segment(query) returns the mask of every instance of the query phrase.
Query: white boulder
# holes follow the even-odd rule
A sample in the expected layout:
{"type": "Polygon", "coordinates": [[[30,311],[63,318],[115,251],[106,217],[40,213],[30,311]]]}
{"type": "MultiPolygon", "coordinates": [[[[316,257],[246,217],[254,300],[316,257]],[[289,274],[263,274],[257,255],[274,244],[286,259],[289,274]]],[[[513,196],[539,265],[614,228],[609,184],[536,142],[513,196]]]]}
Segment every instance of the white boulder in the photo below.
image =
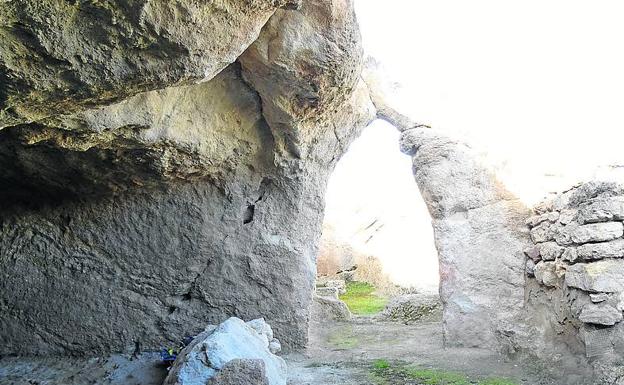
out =
{"type": "Polygon", "coordinates": [[[286,374],[287,368],[283,359],[274,355],[268,347],[273,340],[273,332],[263,319],[254,320],[247,323],[233,316],[215,328],[211,327],[196,337],[191,344],[184,349],[178,357],[173,366],[163,385],[203,385],[214,382],[219,377],[227,377],[229,382],[233,384],[231,376],[219,375],[233,360],[254,361],[261,361],[264,365],[246,365],[246,367],[257,367],[263,369],[268,385],[286,385],[286,374]]]}

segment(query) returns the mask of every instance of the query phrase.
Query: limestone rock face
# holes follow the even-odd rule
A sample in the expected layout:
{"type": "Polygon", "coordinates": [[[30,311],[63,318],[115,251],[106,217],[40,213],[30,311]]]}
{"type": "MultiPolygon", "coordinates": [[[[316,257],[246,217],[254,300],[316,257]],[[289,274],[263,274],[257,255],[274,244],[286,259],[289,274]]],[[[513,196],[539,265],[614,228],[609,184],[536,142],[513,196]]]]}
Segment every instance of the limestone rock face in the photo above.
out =
{"type": "Polygon", "coordinates": [[[242,81],[238,67],[234,64],[206,83],[143,93],[119,103],[70,115],[48,118],[36,124],[8,128],[0,132],[0,178],[7,187],[0,194],[8,198],[24,200],[53,195],[61,196],[65,199],[120,192],[137,188],[154,188],[173,182],[198,180],[204,178],[223,179],[245,164],[270,165],[273,145],[272,134],[261,116],[261,107],[256,93],[242,81]]]}
{"type": "MultiPolygon", "coordinates": [[[[263,114],[276,137],[276,142],[279,149],[296,157],[305,157],[310,150],[310,143],[321,129],[336,130],[328,118],[338,110],[344,110],[354,90],[366,88],[360,80],[363,58],[359,32],[351,0],[311,0],[303,2],[298,13],[279,9],[264,28],[258,39],[240,58],[245,78],[259,93],[263,102],[263,114]]],[[[340,134],[336,132],[337,139],[341,140],[340,134]]],[[[371,104],[367,101],[358,105],[371,104]]]]}
{"type": "Polygon", "coordinates": [[[294,0],[223,0],[207,2],[157,0],[82,2],[10,0],[3,2],[0,18],[0,128],[39,120],[44,117],[78,111],[86,107],[111,103],[141,92],[210,79],[235,60],[257,37],[260,30],[277,8],[298,6],[294,0]]]}
{"type": "Polygon", "coordinates": [[[624,220],[624,199],[621,197],[609,197],[596,199],[584,203],[579,207],[578,219],[580,223],[585,223],[604,222],[614,220],[624,220]]]}
{"type": "Polygon", "coordinates": [[[300,10],[284,10],[271,18],[256,46],[262,45],[281,23],[305,22],[307,36],[317,36],[319,45],[303,54],[300,46],[307,37],[290,33],[280,44],[295,49],[277,62],[250,61],[254,53],[244,54],[248,59],[229,65],[251,43],[277,7],[290,5],[285,1],[136,1],[123,6],[105,1],[93,5],[8,1],[0,12],[2,34],[22,27],[20,34],[1,41],[0,46],[22,39],[34,44],[51,38],[69,63],[81,57],[64,53],[72,47],[90,52],[92,60],[65,71],[65,64],[50,59],[51,42],[16,50],[0,49],[0,100],[2,107],[0,139],[0,335],[0,354],[100,354],[110,351],[132,351],[138,342],[142,349],[157,349],[200,331],[207,322],[217,324],[232,316],[249,319],[265,316],[286,349],[301,348],[306,342],[315,275],[315,262],[323,212],[325,183],[339,157],[376,112],[359,77],[361,50],[351,2],[310,2],[300,10]],[[268,104],[279,105],[289,89],[301,89],[307,70],[317,74],[321,103],[290,111],[292,126],[279,126],[269,121],[268,104]],[[298,138],[299,151],[286,151],[284,131],[298,138]],[[82,80],[63,91],[48,91],[73,75],[82,80]],[[81,30],[114,17],[116,28],[105,23],[99,33],[81,30]],[[280,86],[274,89],[261,83],[268,67],[273,77],[263,80],[280,86]],[[64,17],[69,18],[64,34],[55,33],[64,17]],[[320,48],[336,43],[339,55],[320,48]],[[31,70],[41,75],[41,81],[28,80],[31,70]],[[147,44],[151,56],[146,60],[140,44],[147,44]],[[31,35],[22,33],[24,28],[39,31],[31,35]],[[323,70],[330,63],[337,72],[323,70]],[[25,59],[11,56],[27,52],[25,59]],[[340,36],[350,37],[337,45],[340,36]]]}
{"type": "Polygon", "coordinates": [[[515,199],[500,183],[486,167],[479,163],[478,158],[467,145],[442,136],[429,129],[415,129],[403,132],[400,143],[402,152],[414,156],[414,172],[416,181],[421,187],[423,198],[428,205],[431,216],[435,219],[443,218],[507,200],[511,201],[515,199]]]}
{"type": "Polygon", "coordinates": [[[431,129],[406,129],[401,136],[401,148],[403,152],[412,155],[414,176],[433,219],[435,242],[439,253],[440,269],[440,290],[443,312],[445,342],[450,345],[501,348],[516,344],[515,339],[525,333],[523,319],[525,260],[523,250],[528,246],[528,232],[523,229],[528,216],[528,210],[498,183],[494,176],[478,159],[466,145],[435,134],[431,129]]]}

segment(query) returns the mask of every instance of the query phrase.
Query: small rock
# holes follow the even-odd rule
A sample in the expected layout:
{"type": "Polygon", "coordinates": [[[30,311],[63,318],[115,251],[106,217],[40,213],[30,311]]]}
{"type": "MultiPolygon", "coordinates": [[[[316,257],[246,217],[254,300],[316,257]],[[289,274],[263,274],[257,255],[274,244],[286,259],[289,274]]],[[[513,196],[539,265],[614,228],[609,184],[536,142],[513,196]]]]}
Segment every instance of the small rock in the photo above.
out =
{"type": "Polygon", "coordinates": [[[599,242],[610,241],[623,236],[624,234],[624,225],[620,222],[609,222],[605,223],[597,223],[582,225],[572,224],[565,226],[559,230],[555,236],[557,243],[565,246],[573,244],[580,244],[592,242],[599,242]]]}
{"type": "Polygon", "coordinates": [[[599,303],[608,300],[609,296],[607,293],[597,293],[593,294],[590,294],[590,300],[594,303],[599,303]]]}
{"type": "Polygon", "coordinates": [[[540,249],[539,245],[535,245],[537,246],[532,246],[525,249],[524,251],[525,255],[529,258],[534,262],[538,262],[541,260],[540,249]]]}
{"type": "Polygon", "coordinates": [[[525,269],[526,273],[529,277],[534,277],[534,274],[535,264],[532,259],[528,259],[526,263],[525,269]]]}
{"type": "Polygon", "coordinates": [[[548,261],[552,261],[561,256],[564,251],[564,247],[560,246],[555,242],[548,242],[539,244],[540,254],[543,260],[548,261]]]}
{"type": "Polygon", "coordinates": [[[530,230],[530,234],[531,238],[534,243],[539,243],[546,242],[554,240],[554,233],[551,229],[551,224],[548,222],[544,222],[530,230]]]}
{"type": "Polygon", "coordinates": [[[537,263],[534,269],[534,273],[536,280],[546,286],[553,287],[557,287],[559,282],[559,278],[556,272],[556,266],[555,262],[547,261],[549,262],[542,262],[537,263]]]}
{"type": "Polygon", "coordinates": [[[574,209],[564,209],[560,212],[559,217],[559,223],[566,225],[571,223],[575,221],[578,213],[578,211],[574,209]]]}
{"type": "Polygon", "coordinates": [[[336,279],[332,280],[330,280],[326,281],[325,286],[326,287],[331,288],[335,288],[338,290],[338,294],[341,295],[346,293],[346,284],[344,280],[336,279]]]}
{"type": "Polygon", "coordinates": [[[616,325],[614,324],[623,320],[622,312],[609,305],[599,304],[601,305],[593,304],[588,304],[583,307],[578,319],[586,323],[596,324],[609,326],[616,325]]]}
{"type": "Polygon", "coordinates": [[[617,239],[611,242],[591,243],[582,245],[577,248],[578,257],[582,260],[595,260],[607,258],[620,258],[624,257],[624,239],[617,239]]]}
{"type": "Polygon", "coordinates": [[[269,351],[270,349],[271,353],[276,354],[281,351],[281,344],[279,340],[275,338],[273,338],[269,343],[269,351]]]}
{"type": "Polygon", "coordinates": [[[273,341],[274,335],[272,329],[268,323],[263,318],[259,318],[247,322],[246,324],[257,332],[261,336],[266,340],[267,346],[272,339],[273,341]]]}
{"type": "Polygon", "coordinates": [[[580,223],[588,223],[603,222],[615,220],[624,220],[624,197],[618,196],[616,197],[600,198],[581,204],[579,211],[578,219],[580,223]]]}
{"type": "Polygon", "coordinates": [[[561,257],[563,261],[567,261],[571,263],[575,263],[577,261],[578,257],[577,249],[574,247],[567,247],[564,251],[561,257]]]}
{"type": "Polygon", "coordinates": [[[318,295],[314,295],[314,297],[311,311],[312,315],[312,318],[318,321],[328,320],[341,321],[351,319],[351,313],[346,304],[337,298],[327,297],[322,297],[318,295]]]}
{"type": "Polygon", "coordinates": [[[530,227],[534,227],[546,221],[553,223],[557,221],[559,218],[559,213],[557,212],[549,212],[542,214],[533,216],[528,219],[527,218],[526,224],[530,227]]]}
{"type": "Polygon", "coordinates": [[[565,275],[565,281],[568,286],[591,292],[606,292],[608,293],[624,291],[624,259],[609,259],[588,263],[579,263],[569,266],[565,275]]]}
{"type": "Polygon", "coordinates": [[[337,300],[339,296],[339,292],[338,288],[334,287],[317,287],[316,289],[316,293],[318,296],[325,297],[336,298],[337,300]]]}
{"type": "Polygon", "coordinates": [[[432,320],[440,317],[442,308],[439,295],[435,294],[405,294],[392,299],[388,304],[381,314],[381,317],[389,320],[398,321],[406,323],[411,323],[425,319],[432,320]]]}
{"type": "Polygon", "coordinates": [[[317,280],[317,290],[322,287],[331,288],[335,288],[338,290],[338,294],[341,295],[346,293],[346,284],[344,280],[340,279],[331,278],[323,277],[319,277],[317,280]]]}

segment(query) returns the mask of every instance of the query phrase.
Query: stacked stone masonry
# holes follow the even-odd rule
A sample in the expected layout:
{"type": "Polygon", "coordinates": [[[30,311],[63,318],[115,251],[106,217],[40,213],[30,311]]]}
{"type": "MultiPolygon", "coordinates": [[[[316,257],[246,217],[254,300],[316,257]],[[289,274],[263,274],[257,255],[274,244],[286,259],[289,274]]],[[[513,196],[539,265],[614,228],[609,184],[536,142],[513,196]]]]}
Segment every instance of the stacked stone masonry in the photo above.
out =
{"type": "Polygon", "coordinates": [[[624,237],[624,199],[620,186],[604,183],[591,183],[580,186],[560,195],[551,201],[538,205],[535,210],[535,215],[527,220],[533,245],[526,249],[528,275],[535,278],[540,284],[554,289],[565,290],[579,289],[587,302],[579,307],[575,315],[584,323],[611,326],[621,321],[624,307],[624,237]]]}

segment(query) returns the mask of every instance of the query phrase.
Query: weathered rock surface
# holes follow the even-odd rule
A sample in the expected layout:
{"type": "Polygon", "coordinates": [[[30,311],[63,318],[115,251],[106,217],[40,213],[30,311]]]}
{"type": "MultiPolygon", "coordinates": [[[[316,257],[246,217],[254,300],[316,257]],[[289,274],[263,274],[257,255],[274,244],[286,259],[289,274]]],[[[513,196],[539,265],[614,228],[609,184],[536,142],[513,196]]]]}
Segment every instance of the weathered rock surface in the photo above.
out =
{"type": "Polygon", "coordinates": [[[546,261],[553,261],[562,255],[564,251],[564,247],[559,246],[554,242],[547,242],[538,245],[541,258],[546,261]]]}
{"type": "Polygon", "coordinates": [[[605,223],[597,223],[582,225],[571,224],[561,228],[555,236],[556,241],[561,245],[580,244],[592,242],[600,242],[609,241],[620,238],[624,235],[624,225],[620,222],[609,222],[605,223]]]}
{"type": "Polygon", "coordinates": [[[515,336],[524,333],[523,317],[525,261],[524,250],[528,244],[528,233],[524,230],[528,211],[522,204],[503,188],[490,171],[478,161],[478,157],[466,145],[440,136],[429,129],[417,128],[403,131],[401,139],[401,150],[407,154],[412,155],[414,175],[433,220],[435,240],[440,262],[440,295],[444,307],[443,314],[445,341],[450,345],[491,347],[497,349],[514,343],[515,336]]]}
{"type": "Polygon", "coordinates": [[[548,212],[546,213],[532,216],[528,219],[527,219],[525,223],[530,227],[535,227],[540,224],[546,221],[550,223],[554,223],[558,220],[560,216],[559,212],[548,212]]]}
{"type": "Polygon", "coordinates": [[[609,198],[598,198],[582,204],[579,208],[578,219],[580,223],[586,223],[603,222],[617,220],[624,220],[624,198],[620,197],[613,197],[609,198]]]}
{"type": "Polygon", "coordinates": [[[169,374],[165,380],[163,385],[195,385],[212,384],[216,385],[237,384],[252,384],[285,385],[287,367],[283,359],[272,354],[269,350],[269,344],[266,337],[266,333],[272,334],[271,328],[262,320],[254,320],[247,324],[238,318],[230,318],[217,327],[211,327],[196,337],[180,354],[174,363],[169,374]],[[252,378],[260,381],[252,383],[252,378]],[[261,329],[261,333],[257,333],[257,329],[261,329]]]}
{"type": "Polygon", "coordinates": [[[620,258],[624,257],[624,239],[617,239],[610,242],[594,243],[583,244],[576,249],[577,257],[583,260],[596,260],[606,258],[620,258]]]}
{"type": "Polygon", "coordinates": [[[155,188],[167,183],[209,178],[223,185],[226,175],[234,173],[245,164],[257,164],[259,168],[271,162],[273,142],[270,131],[263,119],[257,94],[242,81],[237,65],[233,65],[224,70],[211,81],[198,85],[173,88],[143,93],[117,104],[85,111],[75,115],[49,118],[42,123],[11,128],[0,132],[0,178],[7,186],[0,194],[24,201],[53,195],[67,199],[118,192],[136,188],[155,188]]]}
{"type": "Polygon", "coordinates": [[[618,322],[622,321],[623,317],[622,312],[608,305],[587,304],[582,310],[579,316],[579,318],[582,322],[602,325],[611,326],[618,322]]]}
{"type": "Polygon", "coordinates": [[[435,321],[441,317],[442,306],[439,295],[418,293],[419,294],[406,294],[393,298],[386,306],[381,315],[382,318],[394,321],[402,322],[407,324],[420,321],[435,321]]]}
{"type": "Polygon", "coordinates": [[[332,295],[323,296],[319,295],[315,295],[313,301],[311,312],[311,316],[313,320],[320,321],[330,320],[335,321],[345,321],[351,319],[352,315],[347,305],[336,296],[332,295]]]}
{"type": "Polygon", "coordinates": [[[24,0],[3,1],[0,23],[0,128],[39,120],[48,116],[76,112],[84,108],[111,103],[141,92],[210,79],[234,61],[257,37],[262,27],[279,6],[294,7],[298,3],[293,0],[265,0],[251,1],[221,0],[214,2],[136,0],[122,3],[112,1],[96,2],[36,2],[24,0]]]}
{"type": "Polygon", "coordinates": [[[609,299],[609,295],[606,293],[593,293],[591,294],[590,295],[590,300],[594,303],[600,303],[608,300],[609,299]]]}
{"type": "MultiPolygon", "coordinates": [[[[363,57],[360,41],[360,33],[351,1],[335,0],[328,1],[311,0],[303,2],[298,13],[279,9],[264,28],[256,42],[240,58],[245,78],[258,92],[262,99],[264,117],[274,133],[277,147],[280,151],[296,157],[305,157],[310,150],[309,145],[319,130],[327,128],[335,130],[337,126],[331,124],[331,118],[337,109],[343,109],[345,104],[352,96],[361,94],[360,90],[366,88],[360,79],[363,57]]],[[[360,100],[360,106],[367,103],[360,100]]],[[[336,132],[339,142],[341,136],[336,132]]]]}
{"type": "Polygon", "coordinates": [[[531,240],[535,243],[542,243],[556,240],[555,239],[555,232],[552,226],[549,222],[543,222],[530,230],[531,240]]]}
{"type": "MultiPolygon", "coordinates": [[[[622,358],[621,351],[624,334],[621,324],[623,306],[619,306],[624,286],[622,227],[620,212],[624,189],[616,183],[588,182],[577,186],[536,207],[536,219],[527,221],[534,243],[555,239],[558,244],[565,246],[563,253],[550,262],[551,255],[538,253],[541,260],[535,267],[535,281],[529,275],[527,279],[527,308],[533,328],[531,345],[536,355],[543,359],[561,361],[576,360],[584,365],[591,364],[595,369],[593,383],[613,383],[613,373],[618,372],[622,358]],[[560,280],[565,275],[564,284],[560,280]],[[581,354],[589,359],[581,358],[581,354]]],[[[535,243],[534,248],[542,248],[549,243],[535,243]]],[[[533,250],[529,246],[527,255],[533,250]]]]}
{"type": "MultiPolygon", "coordinates": [[[[144,39],[134,23],[143,23],[156,37],[149,51],[160,56],[153,68],[143,69],[125,45],[120,43],[120,54],[132,69],[126,77],[116,77],[100,67],[100,58],[79,68],[95,75],[76,84],[85,94],[48,93],[49,84],[62,84],[63,64],[54,62],[40,74],[51,81],[41,83],[42,98],[31,100],[30,83],[19,86],[24,92],[2,107],[2,119],[9,124],[38,121],[0,130],[0,181],[3,185],[0,227],[0,354],[101,354],[108,351],[132,351],[138,342],[143,349],[154,349],[232,316],[249,319],[264,315],[287,350],[305,345],[315,274],[315,265],[327,177],[350,142],[374,116],[374,109],[359,78],[361,50],[355,24],[351,2],[308,3],[300,10],[280,11],[265,28],[256,46],[277,41],[269,36],[285,22],[293,33],[297,22],[304,22],[306,35],[290,34],[279,44],[294,48],[276,62],[243,60],[243,74],[256,89],[242,80],[238,63],[220,71],[238,56],[282,1],[214,2],[207,4],[138,1],[125,8],[108,2],[103,5],[66,5],[80,10],[70,21],[90,26],[113,14],[122,26],[132,25],[133,39],[144,39]],[[290,128],[268,121],[268,105],[289,95],[288,81],[295,90],[312,79],[303,75],[309,70],[317,75],[321,103],[294,110],[290,128]],[[212,77],[222,71],[208,82],[140,93],[144,91],[212,77]],[[341,35],[346,39],[331,57],[319,48],[332,46],[341,35]],[[215,46],[197,47],[212,38],[225,42],[228,53],[215,46]],[[318,47],[299,55],[311,34],[317,39],[318,47]],[[296,145],[301,151],[283,151],[288,137],[297,137],[296,145]],[[127,18],[139,11],[144,13],[144,21],[127,18]],[[95,14],[82,13],[80,6],[96,9],[95,14]],[[197,31],[210,31],[206,37],[196,37],[197,31]],[[268,68],[273,78],[263,78],[268,68]],[[337,71],[324,71],[329,64],[337,71]]],[[[82,37],[71,33],[50,35],[62,47],[75,45],[76,38],[114,69],[107,40],[111,31],[123,31],[125,27],[108,28],[105,23],[99,41],[90,31],[82,37]]],[[[49,5],[12,1],[0,18],[28,17],[33,11],[57,15],[57,5],[49,5]]],[[[34,60],[29,68],[11,69],[15,82],[48,63],[34,60]]],[[[48,32],[61,26],[28,24],[22,26],[48,32]]],[[[13,60],[7,50],[0,50],[0,60],[13,60]]],[[[117,36],[114,44],[127,38],[117,36]]]]}
{"type": "Polygon", "coordinates": [[[591,263],[578,263],[570,266],[567,271],[565,277],[565,281],[568,286],[591,292],[620,292],[624,290],[624,260],[603,260],[591,263]]]}
{"type": "Polygon", "coordinates": [[[236,359],[229,362],[212,378],[205,385],[271,385],[266,375],[264,362],[260,360],[248,359],[244,360],[236,359]]]}
{"type": "Polygon", "coordinates": [[[555,287],[559,285],[559,276],[557,275],[555,262],[550,261],[546,262],[543,261],[536,264],[534,270],[534,275],[537,281],[548,287],[555,287]]]}

